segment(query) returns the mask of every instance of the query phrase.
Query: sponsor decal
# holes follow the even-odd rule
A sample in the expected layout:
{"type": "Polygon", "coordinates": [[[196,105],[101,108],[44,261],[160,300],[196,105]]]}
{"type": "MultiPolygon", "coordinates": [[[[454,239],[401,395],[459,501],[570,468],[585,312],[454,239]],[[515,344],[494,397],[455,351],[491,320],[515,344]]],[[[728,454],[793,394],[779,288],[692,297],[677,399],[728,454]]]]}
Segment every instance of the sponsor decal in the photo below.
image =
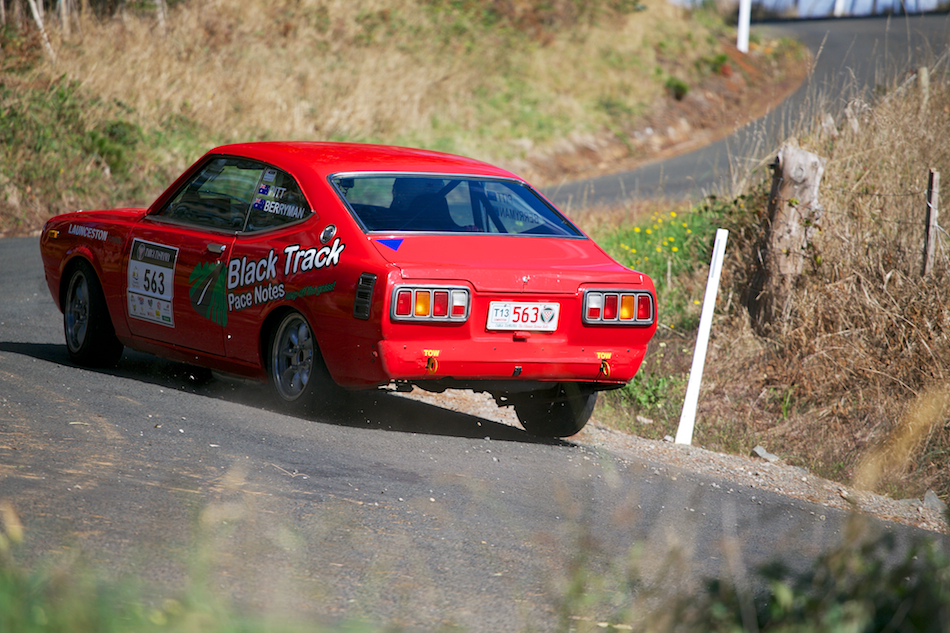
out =
{"type": "Polygon", "coordinates": [[[90,239],[105,241],[108,239],[108,232],[102,229],[82,225],[70,224],[67,232],[71,235],[76,235],[90,239]]]}
{"type": "Polygon", "coordinates": [[[331,245],[319,248],[303,248],[298,244],[291,245],[284,248],[286,258],[284,266],[284,275],[294,274],[311,270],[338,265],[340,256],[345,247],[338,236],[331,245]]]}
{"type": "Polygon", "coordinates": [[[278,280],[279,271],[283,272],[282,277],[338,265],[341,254],[346,247],[337,237],[331,245],[318,248],[305,248],[298,244],[289,245],[283,249],[284,262],[274,248],[266,256],[255,260],[246,256],[229,260],[226,272],[220,264],[212,271],[210,265],[205,269],[193,271],[191,279],[193,306],[202,314],[217,323],[225,325],[227,318],[224,312],[231,312],[283,299],[294,300],[300,297],[318,295],[335,289],[335,282],[318,286],[307,286],[291,293],[287,293],[282,279],[278,280]]]}
{"type": "Polygon", "coordinates": [[[274,249],[270,249],[268,256],[255,260],[249,260],[247,256],[232,259],[228,262],[226,282],[227,294],[227,311],[234,311],[280,299],[284,297],[285,292],[283,283],[277,283],[277,265],[279,258],[274,249]]]}
{"type": "Polygon", "coordinates": [[[318,296],[324,293],[334,291],[336,282],[334,281],[329,283],[316,286],[306,286],[296,291],[289,292],[284,296],[288,301],[293,301],[300,297],[318,296]]]}
{"type": "Polygon", "coordinates": [[[275,169],[267,169],[264,174],[263,179],[263,183],[271,183],[275,180],[277,173],[275,169]]]}
{"type": "Polygon", "coordinates": [[[174,327],[172,304],[174,295],[174,275],[178,252],[178,248],[135,239],[131,249],[128,269],[127,288],[128,309],[130,317],[174,327]]]}

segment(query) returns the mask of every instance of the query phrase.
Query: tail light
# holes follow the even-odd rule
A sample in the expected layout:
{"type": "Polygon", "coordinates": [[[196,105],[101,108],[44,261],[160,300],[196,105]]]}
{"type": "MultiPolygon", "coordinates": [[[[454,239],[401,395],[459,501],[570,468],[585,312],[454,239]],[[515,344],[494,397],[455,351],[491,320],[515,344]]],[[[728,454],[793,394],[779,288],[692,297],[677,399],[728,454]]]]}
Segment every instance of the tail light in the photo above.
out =
{"type": "Polygon", "coordinates": [[[461,323],[468,319],[470,308],[470,291],[463,287],[423,286],[397,286],[393,292],[391,306],[391,317],[392,321],[439,322],[461,323]]]}
{"type": "Polygon", "coordinates": [[[622,290],[598,290],[585,291],[583,303],[582,319],[585,324],[592,325],[651,325],[655,319],[654,299],[651,293],[622,290]]]}

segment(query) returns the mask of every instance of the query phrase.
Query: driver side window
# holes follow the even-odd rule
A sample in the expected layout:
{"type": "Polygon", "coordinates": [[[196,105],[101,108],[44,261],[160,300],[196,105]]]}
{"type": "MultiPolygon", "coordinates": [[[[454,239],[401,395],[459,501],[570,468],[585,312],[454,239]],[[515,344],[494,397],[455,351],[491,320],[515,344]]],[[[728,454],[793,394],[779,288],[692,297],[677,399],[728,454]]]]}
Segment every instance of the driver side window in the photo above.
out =
{"type": "Polygon", "coordinates": [[[209,229],[228,231],[256,231],[296,221],[311,215],[311,210],[297,184],[289,174],[259,162],[235,157],[218,157],[210,159],[193,179],[185,185],[159,214],[161,217],[209,229]]]}
{"type": "Polygon", "coordinates": [[[205,228],[230,231],[241,231],[244,227],[246,215],[264,168],[262,164],[241,159],[220,157],[211,159],[190,182],[186,184],[160,213],[162,217],[205,228]]]}

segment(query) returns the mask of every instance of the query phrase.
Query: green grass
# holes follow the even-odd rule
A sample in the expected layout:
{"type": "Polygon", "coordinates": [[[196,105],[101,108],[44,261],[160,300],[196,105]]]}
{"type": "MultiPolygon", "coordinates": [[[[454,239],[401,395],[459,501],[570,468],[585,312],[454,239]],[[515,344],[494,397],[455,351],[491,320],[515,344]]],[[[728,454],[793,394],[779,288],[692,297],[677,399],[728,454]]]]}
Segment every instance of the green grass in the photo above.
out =
{"type": "Polygon", "coordinates": [[[162,126],[145,131],[140,127],[131,108],[117,102],[106,104],[83,93],[78,83],[63,76],[48,82],[23,82],[11,76],[0,82],[0,168],[0,227],[15,233],[35,227],[48,210],[56,213],[82,208],[142,204],[162,190],[185,164],[205,151],[207,143],[191,121],[181,115],[169,115],[162,126]]]}
{"type": "Polygon", "coordinates": [[[592,236],[609,254],[622,264],[649,275],[656,285],[658,301],[658,318],[660,322],[677,330],[689,330],[697,325],[705,284],[694,281],[693,276],[708,266],[716,230],[721,224],[721,209],[706,204],[688,209],[655,211],[645,220],[597,231],[592,236]]]}

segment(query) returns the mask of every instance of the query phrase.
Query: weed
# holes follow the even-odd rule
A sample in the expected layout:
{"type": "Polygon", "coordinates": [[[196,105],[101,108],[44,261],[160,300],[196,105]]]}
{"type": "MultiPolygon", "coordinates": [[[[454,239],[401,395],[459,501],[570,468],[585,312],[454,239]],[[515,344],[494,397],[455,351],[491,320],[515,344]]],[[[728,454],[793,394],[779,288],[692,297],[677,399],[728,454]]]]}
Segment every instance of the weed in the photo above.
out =
{"type": "Polygon", "coordinates": [[[899,554],[893,534],[872,536],[861,518],[854,517],[842,544],[821,556],[809,570],[794,572],[778,562],[767,564],[758,571],[767,590],[753,600],[747,589],[723,578],[709,580],[705,593],[697,601],[695,596],[679,598],[675,611],[678,631],[828,631],[945,631],[950,625],[950,560],[940,547],[932,541],[918,541],[899,554]]]}
{"type": "Polygon", "coordinates": [[[678,101],[682,101],[689,91],[689,87],[687,83],[681,79],[671,76],[666,79],[665,86],[672,97],[678,101]]]}

